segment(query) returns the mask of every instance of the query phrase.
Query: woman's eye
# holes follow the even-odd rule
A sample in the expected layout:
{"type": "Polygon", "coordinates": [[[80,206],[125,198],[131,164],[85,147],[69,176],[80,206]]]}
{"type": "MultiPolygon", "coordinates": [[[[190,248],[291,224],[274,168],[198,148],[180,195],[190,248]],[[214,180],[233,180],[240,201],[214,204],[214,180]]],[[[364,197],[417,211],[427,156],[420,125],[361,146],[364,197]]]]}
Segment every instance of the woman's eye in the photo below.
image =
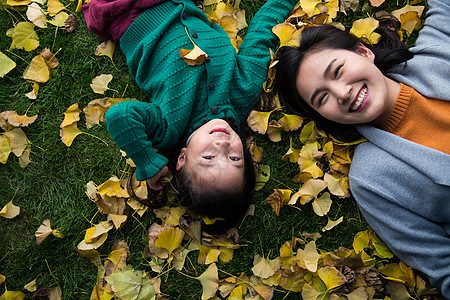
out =
{"type": "Polygon", "coordinates": [[[213,156],[203,156],[204,159],[211,160],[215,157],[213,156]]]}
{"type": "Polygon", "coordinates": [[[230,160],[234,161],[238,161],[241,159],[238,157],[230,157],[230,160]]]}
{"type": "Polygon", "coordinates": [[[337,67],[335,71],[335,77],[336,79],[339,75],[339,73],[342,67],[342,65],[341,65],[337,67]]]}

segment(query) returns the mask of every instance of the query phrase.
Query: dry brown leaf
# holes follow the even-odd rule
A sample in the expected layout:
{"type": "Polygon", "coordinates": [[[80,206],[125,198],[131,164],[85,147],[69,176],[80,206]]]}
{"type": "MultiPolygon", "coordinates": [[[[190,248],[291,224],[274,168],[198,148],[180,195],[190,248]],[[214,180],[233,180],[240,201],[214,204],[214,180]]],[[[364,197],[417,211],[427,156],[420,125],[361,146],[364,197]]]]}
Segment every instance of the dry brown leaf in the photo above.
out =
{"type": "Polygon", "coordinates": [[[56,68],[59,64],[58,60],[54,54],[47,48],[44,48],[39,55],[43,57],[45,60],[50,69],[52,69],[56,68]]]}

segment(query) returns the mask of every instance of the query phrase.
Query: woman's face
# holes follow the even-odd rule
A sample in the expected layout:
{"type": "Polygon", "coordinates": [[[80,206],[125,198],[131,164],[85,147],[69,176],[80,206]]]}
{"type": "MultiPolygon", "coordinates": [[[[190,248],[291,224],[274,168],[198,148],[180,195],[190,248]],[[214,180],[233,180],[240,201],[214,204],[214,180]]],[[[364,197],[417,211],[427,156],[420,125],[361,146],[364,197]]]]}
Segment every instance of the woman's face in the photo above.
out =
{"type": "Polygon", "coordinates": [[[344,124],[357,124],[368,123],[381,124],[387,117],[391,111],[400,88],[399,84],[384,76],[374,63],[374,54],[367,48],[361,44],[355,52],[341,49],[323,49],[307,54],[300,66],[296,82],[297,91],[300,95],[310,106],[324,117],[332,121],[344,124]]]}

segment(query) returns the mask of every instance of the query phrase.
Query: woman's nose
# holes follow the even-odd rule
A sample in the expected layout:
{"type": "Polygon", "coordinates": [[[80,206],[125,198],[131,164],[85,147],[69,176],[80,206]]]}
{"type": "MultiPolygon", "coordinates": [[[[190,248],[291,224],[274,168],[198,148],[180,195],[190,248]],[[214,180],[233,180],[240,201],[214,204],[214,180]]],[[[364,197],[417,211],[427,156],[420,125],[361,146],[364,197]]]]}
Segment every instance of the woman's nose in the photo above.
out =
{"type": "Polygon", "coordinates": [[[341,105],[345,103],[350,99],[351,95],[352,88],[351,85],[345,84],[339,84],[341,85],[337,85],[335,89],[335,94],[338,100],[339,104],[341,104],[341,105]]]}

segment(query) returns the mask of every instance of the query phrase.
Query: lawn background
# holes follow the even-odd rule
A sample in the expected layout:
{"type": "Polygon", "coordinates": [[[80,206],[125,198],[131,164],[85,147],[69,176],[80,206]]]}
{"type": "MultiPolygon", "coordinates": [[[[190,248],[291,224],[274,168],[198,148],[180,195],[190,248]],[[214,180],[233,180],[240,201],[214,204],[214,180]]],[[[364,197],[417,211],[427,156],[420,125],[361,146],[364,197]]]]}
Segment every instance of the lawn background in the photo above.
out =
{"type": "MultiPolygon", "coordinates": [[[[97,206],[85,195],[86,183],[90,181],[101,184],[113,175],[125,177],[126,164],[116,145],[109,137],[105,124],[86,129],[84,115],[78,125],[80,129],[97,137],[80,134],[69,148],[62,143],[59,134],[59,127],[64,117],[63,113],[71,104],[78,103],[80,108],[85,107],[90,101],[101,97],[93,92],[89,85],[93,78],[101,74],[112,74],[114,78],[108,86],[116,91],[108,90],[104,95],[112,97],[147,99],[130,77],[123,54],[117,48],[112,62],[108,57],[94,56],[95,47],[103,41],[88,31],[82,13],[75,13],[79,25],[72,34],[50,25],[47,29],[35,28],[40,40],[40,45],[35,51],[8,50],[12,39],[6,36],[6,31],[16,23],[25,20],[25,11],[0,10],[0,51],[15,61],[18,66],[0,80],[0,111],[13,110],[21,114],[38,115],[37,121],[23,130],[32,144],[31,163],[24,169],[20,168],[17,159],[12,153],[5,165],[0,165],[0,202],[1,208],[13,199],[13,203],[21,208],[20,215],[13,219],[0,218],[0,274],[6,275],[6,286],[8,290],[23,290],[23,286],[35,278],[42,287],[62,286],[63,299],[89,299],[92,289],[96,282],[97,268],[88,260],[75,251],[77,245],[84,237],[85,229],[105,219],[103,215],[97,214],[97,206]],[[41,84],[37,100],[29,100],[25,95],[33,87],[21,77],[32,58],[46,47],[55,53],[60,63],[49,82],[41,84]],[[34,233],[44,219],[50,219],[52,228],[60,230],[64,235],[63,240],[51,236],[41,245],[36,244],[34,233]]],[[[235,251],[233,260],[226,265],[218,264],[219,269],[238,276],[242,271],[250,275],[254,255],[259,254],[271,258],[278,256],[281,245],[302,232],[320,232],[326,224],[326,218],[315,215],[310,204],[297,209],[284,207],[278,217],[263,201],[277,188],[290,188],[298,191],[299,184],[291,180],[298,172],[298,166],[280,159],[288,150],[290,136],[298,140],[298,133],[283,133],[283,141],[274,144],[266,136],[256,135],[256,141],[264,150],[263,164],[271,165],[271,178],[264,188],[257,192],[255,201],[256,211],[254,216],[247,218],[239,230],[241,244],[248,245],[235,251]]],[[[318,248],[331,251],[343,246],[350,248],[355,234],[368,228],[361,216],[353,198],[341,199],[334,198],[329,217],[334,220],[343,215],[345,221],[334,229],[323,233],[323,237],[317,241],[318,248]]],[[[141,256],[144,246],[142,242],[147,229],[154,220],[153,213],[141,218],[130,218],[122,230],[113,230],[100,251],[104,255],[108,254],[114,241],[120,239],[127,241],[131,254],[128,263],[137,269],[149,270],[141,256]]],[[[199,299],[202,292],[200,283],[172,270],[163,280],[161,288],[167,299],[199,299]]],[[[241,8],[245,9],[248,22],[264,1],[241,0],[241,8]]],[[[205,270],[205,266],[196,264],[196,255],[192,254],[184,272],[196,277],[205,270]]],[[[338,17],[339,21],[349,26],[355,19],[366,17],[366,13],[358,12],[338,17]]],[[[278,289],[273,299],[298,299],[301,295],[278,289]]],[[[399,1],[387,7],[383,6],[378,9],[390,10],[404,6],[406,1],[399,1]]],[[[63,1],[73,13],[77,4],[63,1]]],[[[6,290],[3,283],[0,287],[0,295],[6,290]]]]}

